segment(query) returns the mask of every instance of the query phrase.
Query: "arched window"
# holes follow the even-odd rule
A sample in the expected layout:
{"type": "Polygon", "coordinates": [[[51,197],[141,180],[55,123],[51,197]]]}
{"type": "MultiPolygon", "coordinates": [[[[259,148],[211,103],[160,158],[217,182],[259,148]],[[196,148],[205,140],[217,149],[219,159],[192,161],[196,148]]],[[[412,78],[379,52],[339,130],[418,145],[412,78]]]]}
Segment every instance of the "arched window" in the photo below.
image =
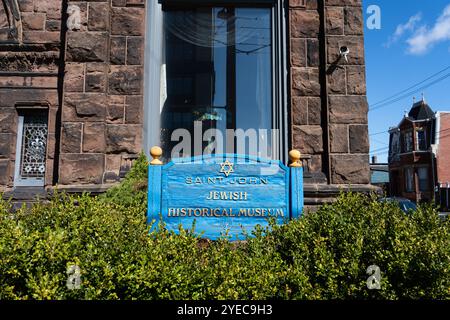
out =
{"type": "Polygon", "coordinates": [[[1,0],[0,5],[0,42],[14,42],[18,40],[19,36],[19,32],[18,27],[21,26],[19,22],[21,18],[18,4],[16,0],[1,0]]]}
{"type": "Polygon", "coordinates": [[[5,5],[3,1],[1,2],[0,3],[0,30],[7,29],[9,29],[9,23],[7,14],[5,9],[5,5]]]}

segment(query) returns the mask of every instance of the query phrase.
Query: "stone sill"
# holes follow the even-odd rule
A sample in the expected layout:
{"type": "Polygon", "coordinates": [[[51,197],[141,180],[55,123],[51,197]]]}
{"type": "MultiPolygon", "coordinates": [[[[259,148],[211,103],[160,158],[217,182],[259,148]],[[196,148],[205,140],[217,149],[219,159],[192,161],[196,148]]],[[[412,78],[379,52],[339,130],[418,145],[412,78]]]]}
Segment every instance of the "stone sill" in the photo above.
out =
{"type": "Polygon", "coordinates": [[[357,185],[353,184],[345,185],[338,185],[316,184],[312,184],[304,183],[304,198],[305,206],[316,206],[334,202],[341,192],[346,192],[369,193],[373,192],[378,194],[382,194],[382,188],[372,185],[357,185]]]}
{"type": "MultiPolygon", "coordinates": [[[[350,191],[354,192],[367,193],[373,192],[381,194],[381,188],[371,185],[330,185],[324,184],[304,183],[304,190],[305,206],[315,206],[328,203],[332,203],[339,195],[342,191],[346,192],[350,191]]],[[[14,200],[32,200],[36,198],[36,196],[42,199],[46,198],[57,190],[62,192],[66,192],[70,194],[87,192],[96,195],[100,194],[115,186],[119,185],[119,183],[110,183],[112,184],[92,185],[61,185],[42,188],[19,188],[14,190],[10,189],[3,194],[5,199],[11,198],[14,200]]]]}
{"type": "Polygon", "coordinates": [[[112,184],[92,185],[71,185],[65,186],[57,185],[59,186],[37,187],[29,187],[9,188],[1,190],[4,199],[21,200],[36,200],[36,198],[47,199],[57,190],[61,192],[65,192],[70,194],[87,192],[93,195],[97,195],[105,192],[109,189],[115,186],[119,185],[119,183],[110,183],[112,184]]]}
{"type": "Polygon", "coordinates": [[[316,193],[338,194],[342,191],[365,192],[377,192],[379,188],[375,186],[369,184],[365,185],[355,184],[346,184],[348,185],[340,184],[331,185],[325,184],[311,184],[305,183],[304,188],[305,194],[316,193]]]}
{"type": "Polygon", "coordinates": [[[78,193],[87,192],[96,195],[106,192],[107,190],[120,184],[119,182],[115,183],[111,183],[98,185],[60,185],[48,187],[45,189],[50,193],[52,193],[57,190],[69,193],[78,193]]]}

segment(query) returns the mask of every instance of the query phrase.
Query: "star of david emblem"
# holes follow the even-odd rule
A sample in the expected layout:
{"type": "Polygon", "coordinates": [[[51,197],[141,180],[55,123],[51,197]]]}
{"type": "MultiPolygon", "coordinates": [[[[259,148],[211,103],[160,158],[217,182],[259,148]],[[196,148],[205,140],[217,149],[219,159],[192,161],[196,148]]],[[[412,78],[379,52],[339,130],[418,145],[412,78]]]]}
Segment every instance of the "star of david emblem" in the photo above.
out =
{"type": "Polygon", "coordinates": [[[224,173],[227,178],[230,174],[234,172],[233,166],[235,165],[227,160],[223,163],[219,165],[221,166],[220,173],[224,173]]]}

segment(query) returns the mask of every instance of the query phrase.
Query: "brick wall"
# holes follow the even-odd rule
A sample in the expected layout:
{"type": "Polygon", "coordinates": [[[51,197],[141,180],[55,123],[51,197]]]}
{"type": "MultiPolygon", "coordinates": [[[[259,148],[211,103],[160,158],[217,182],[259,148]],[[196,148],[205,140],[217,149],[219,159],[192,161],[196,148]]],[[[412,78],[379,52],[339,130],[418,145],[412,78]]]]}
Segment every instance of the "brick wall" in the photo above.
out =
{"type": "Polygon", "coordinates": [[[310,172],[323,173],[331,184],[369,184],[369,144],[367,120],[368,107],[366,98],[363,21],[361,0],[290,0],[289,5],[291,52],[290,60],[291,64],[292,146],[311,158],[308,164],[310,172]],[[347,63],[343,60],[339,61],[339,51],[342,46],[347,46],[350,50],[347,63]]]}
{"type": "Polygon", "coordinates": [[[438,182],[443,183],[450,182],[450,113],[441,113],[440,118],[440,139],[438,148],[437,161],[437,174],[438,182]]]}
{"type": "Polygon", "coordinates": [[[62,126],[59,183],[63,185],[98,184],[116,182],[129,167],[132,160],[141,151],[142,141],[144,39],[145,21],[145,0],[113,0],[109,1],[69,1],[69,5],[75,5],[80,8],[81,26],[79,30],[68,31],[66,45],[66,62],[63,106],[62,111],[62,126]]]}

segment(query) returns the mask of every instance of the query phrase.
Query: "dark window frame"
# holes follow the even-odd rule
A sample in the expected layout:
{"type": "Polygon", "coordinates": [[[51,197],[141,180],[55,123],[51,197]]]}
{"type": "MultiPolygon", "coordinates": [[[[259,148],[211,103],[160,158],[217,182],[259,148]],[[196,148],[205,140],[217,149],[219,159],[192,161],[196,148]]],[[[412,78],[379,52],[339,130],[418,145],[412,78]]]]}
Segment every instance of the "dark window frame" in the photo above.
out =
{"type": "Polygon", "coordinates": [[[163,6],[163,11],[168,6],[186,7],[199,6],[244,6],[248,7],[265,6],[271,6],[275,4],[278,0],[253,0],[255,1],[247,0],[158,0],[163,6]]]}
{"type": "Polygon", "coordinates": [[[430,180],[429,169],[427,166],[417,167],[417,176],[418,182],[419,192],[429,192],[430,190],[430,180]],[[423,171],[427,174],[426,175],[425,179],[421,179],[419,172],[421,171],[423,171]]]}
{"type": "Polygon", "coordinates": [[[16,106],[18,123],[16,141],[16,154],[14,172],[14,187],[44,187],[46,180],[46,173],[48,169],[47,165],[48,155],[49,131],[49,109],[48,105],[34,104],[36,105],[22,105],[16,106]],[[44,173],[41,175],[31,176],[23,176],[22,171],[24,163],[23,154],[27,145],[24,145],[25,139],[25,134],[24,130],[25,126],[25,120],[31,119],[35,118],[43,120],[45,124],[45,140],[44,161],[43,165],[45,169],[44,173]]]}
{"type": "Polygon", "coordinates": [[[428,145],[427,132],[425,128],[423,127],[419,127],[421,128],[416,128],[416,133],[415,131],[416,139],[416,151],[427,151],[428,149],[428,145]],[[423,139],[420,139],[420,134],[423,134],[423,139]]]}
{"type": "Polygon", "coordinates": [[[415,176],[414,171],[415,171],[413,167],[405,167],[404,170],[405,191],[407,193],[414,193],[415,191],[415,176]],[[410,187],[408,182],[409,178],[411,179],[410,181],[411,185],[410,183],[410,187]]]}
{"type": "Polygon", "coordinates": [[[288,91],[289,79],[288,81],[289,69],[288,58],[289,54],[288,50],[287,13],[288,0],[257,0],[253,1],[245,0],[158,0],[162,5],[162,10],[172,10],[196,7],[217,7],[215,6],[251,7],[255,8],[262,7],[270,7],[272,11],[272,71],[271,69],[272,77],[272,128],[279,130],[280,136],[277,141],[278,147],[276,151],[278,154],[278,159],[285,163],[288,159],[288,153],[291,143],[289,138],[290,132],[289,118],[290,114],[288,107],[289,95],[288,91]]]}
{"type": "Polygon", "coordinates": [[[415,147],[414,144],[414,139],[413,130],[411,129],[406,130],[402,131],[401,136],[401,144],[402,142],[401,150],[402,148],[402,153],[408,153],[413,152],[415,147]]]}

